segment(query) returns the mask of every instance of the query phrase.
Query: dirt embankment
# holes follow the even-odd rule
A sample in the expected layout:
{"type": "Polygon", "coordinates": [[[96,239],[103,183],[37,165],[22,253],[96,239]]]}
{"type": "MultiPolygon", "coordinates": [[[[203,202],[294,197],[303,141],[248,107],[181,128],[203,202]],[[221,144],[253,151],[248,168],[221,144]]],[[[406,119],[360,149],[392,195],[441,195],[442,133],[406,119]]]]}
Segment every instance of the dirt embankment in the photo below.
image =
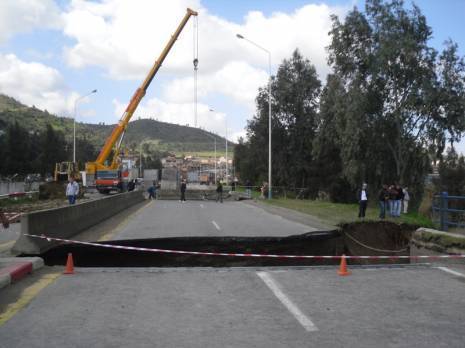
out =
{"type": "MultiPolygon", "coordinates": [[[[344,241],[345,249],[348,255],[357,255],[376,256],[385,255],[389,256],[406,255],[410,255],[410,242],[413,234],[418,227],[413,225],[405,224],[398,224],[386,221],[380,222],[361,222],[344,224],[340,226],[344,241]]],[[[374,260],[350,260],[354,263],[374,263],[374,260]]],[[[405,263],[407,260],[391,260],[392,263],[405,263]]],[[[385,263],[385,260],[379,260],[379,263],[385,263]]]]}

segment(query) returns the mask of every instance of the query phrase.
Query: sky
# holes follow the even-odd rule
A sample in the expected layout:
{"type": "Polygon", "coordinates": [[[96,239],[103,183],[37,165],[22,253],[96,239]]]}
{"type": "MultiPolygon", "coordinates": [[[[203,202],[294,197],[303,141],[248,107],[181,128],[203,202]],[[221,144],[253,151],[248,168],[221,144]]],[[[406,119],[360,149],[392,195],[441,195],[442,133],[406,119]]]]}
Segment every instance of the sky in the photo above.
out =
{"type": "MultiPolygon", "coordinates": [[[[78,122],[112,124],[119,120],[130,99],[145,77],[189,7],[199,12],[198,21],[190,19],[153,81],[132,119],[149,118],[171,123],[194,126],[194,35],[198,30],[198,79],[197,126],[235,141],[246,133],[245,128],[255,111],[255,99],[259,87],[265,86],[268,79],[268,54],[246,41],[235,38],[238,33],[267,49],[271,55],[271,70],[274,75],[282,60],[290,57],[295,47],[314,64],[322,82],[330,70],[326,61],[325,47],[329,44],[330,15],[335,14],[342,18],[355,6],[363,10],[364,0],[329,0],[323,1],[299,0],[95,0],[1,0],[0,5],[0,93],[7,94],[25,104],[47,110],[60,116],[75,117],[78,122]],[[81,99],[95,88],[98,92],[81,99]]],[[[439,50],[443,49],[443,42],[449,38],[458,43],[460,55],[465,56],[465,0],[418,0],[414,2],[421,8],[433,30],[432,46],[439,50]]],[[[465,141],[458,148],[465,153],[465,141]]]]}

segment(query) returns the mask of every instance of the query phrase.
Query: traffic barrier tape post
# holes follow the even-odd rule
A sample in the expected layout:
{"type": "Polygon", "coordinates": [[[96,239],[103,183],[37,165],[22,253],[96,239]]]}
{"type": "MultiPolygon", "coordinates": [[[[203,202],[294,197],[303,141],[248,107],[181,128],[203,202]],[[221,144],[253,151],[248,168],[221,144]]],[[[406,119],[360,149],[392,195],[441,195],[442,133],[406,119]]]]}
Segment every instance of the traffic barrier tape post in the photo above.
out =
{"type": "Polygon", "coordinates": [[[289,258],[297,259],[301,258],[306,259],[340,259],[343,257],[346,259],[414,259],[465,259],[465,254],[437,255],[381,255],[377,256],[337,255],[288,255],[272,254],[238,253],[207,252],[164,249],[136,247],[98,243],[72,240],[49,237],[42,235],[23,234],[26,236],[37,238],[45,239],[49,241],[56,241],[73,244],[78,244],[98,247],[149,252],[161,253],[182,254],[194,255],[217,256],[244,257],[257,257],[280,258],[289,258]]]}

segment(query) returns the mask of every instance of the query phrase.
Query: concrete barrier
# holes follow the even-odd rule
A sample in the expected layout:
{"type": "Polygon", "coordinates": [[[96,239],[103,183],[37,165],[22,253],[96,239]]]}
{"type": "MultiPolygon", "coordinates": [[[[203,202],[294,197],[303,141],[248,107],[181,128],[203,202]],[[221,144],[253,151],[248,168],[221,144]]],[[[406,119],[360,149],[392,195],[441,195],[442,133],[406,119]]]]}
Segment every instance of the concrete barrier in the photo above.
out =
{"type": "Polygon", "coordinates": [[[39,235],[43,234],[47,236],[61,238],[69,238],[105,220],[123,210],[144,200],[143,191],[134,191],[130,192],[106,197],[100,199],[69,206],[24,214],[21,218],[21,234],[12,249],[14,253],[37,255],[42,253],[53,247],[56,243],[23,235],[26,234],[34,234],[39,235]]]}

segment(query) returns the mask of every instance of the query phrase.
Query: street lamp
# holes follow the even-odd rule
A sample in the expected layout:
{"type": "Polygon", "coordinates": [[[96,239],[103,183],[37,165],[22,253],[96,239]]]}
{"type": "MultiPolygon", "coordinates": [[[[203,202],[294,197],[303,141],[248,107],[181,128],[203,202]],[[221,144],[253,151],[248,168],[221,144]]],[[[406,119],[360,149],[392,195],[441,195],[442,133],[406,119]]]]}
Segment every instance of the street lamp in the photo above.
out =
{"type": "Polygon", "coordinates": [[[271,52],[263,47],[239,34],[236,34],[236,37],[247,41],[258,48],[264,51],[268,54],[269,76],[268,90],[269,96],[268,100],[269,104],[269,153],[268,176],[269,187],[268,191],[268,199],[272,199],[272,176],[271,172],[272,168],[271,159],[271,145],[272,129],[272,125],[271,102],[271,52]]]}
{"type": "Polygon", "coordinates": [[[78,101],[92,94],[97,92],[97,89],[94,89],[89,93],[76,99],[74,105],[74,111],[73,130],[73,163],[76,163],[76,125],[77,109],[77,105],[78,101]]]}
{"type": "Polygon", "coordinates": [[[216,137],[214,136],[209,135],[211,134],[206,133],[207,136],[211,138],[213,138],[214,142],[214,151],[215,155],[214,156],[215,160],[214,167],[215,173],[214,171],[215,185],[217,182],[217,154],[216,137]]]}
{"type": "MultiPolygon", "coordinates": [[[[228,184],[228,147],[227,130],[227,120],[225,116],[225,142],[226,160],[225,172],[226,180],[226,184],[228,184]]],[[[210,112],[215,112],[215,110],[213,109],[209,109],[210,112]]]]}

